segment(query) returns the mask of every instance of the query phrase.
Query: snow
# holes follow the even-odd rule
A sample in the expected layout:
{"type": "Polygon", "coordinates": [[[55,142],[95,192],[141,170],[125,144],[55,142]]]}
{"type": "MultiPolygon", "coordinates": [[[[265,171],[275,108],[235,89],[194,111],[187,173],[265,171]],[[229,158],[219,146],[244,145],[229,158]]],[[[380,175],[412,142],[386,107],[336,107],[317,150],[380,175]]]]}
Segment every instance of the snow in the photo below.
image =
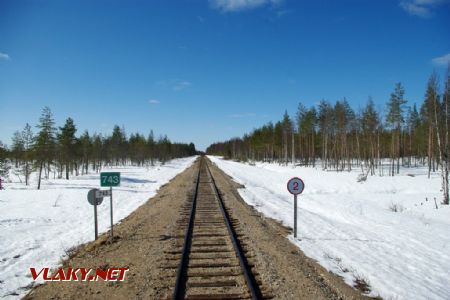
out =
{"type": "MultiPolygon", "coordinates": [[[[94,240],[93,206],[89,205],[86,197],[89,190],[93,188],[99,188],[99,174],[90,174],[71,178],[69,181],[62,179],[52,179],[43,181],[41,190],[36,190],[35,177],[33,184],[27,187],[19,182],[5,183],[6,189],[0,192],[0,299],[18,298],[26,293],[29,285],[33,283],[29,268],[56,267],[67,250],[74,246],[94,240]]],[[[192,164],[196,157],[171,160],[163,165],[159,164],[153,167],[138,167],[106,168],[101,171],[116,171],[121,172],[121,185],[113,189],[114,223],[119,222],[157,193],[158,188],[168,182],[192,164]]],[[[103,202],[98,208],[99,233],[109,230],[110,212],[109,198],[104,198],[103,202]]],[[[11,180],[18,179],[14,175],[10,175],[11,180]]]]}
{"type": "Polygon", "coordinates": [[[323,171],[319,168],[296,167],[265,163],[247,164],[224,160],[219,157],[208,157],[236,181],[246,187],[238,190],[244,200],[266,216],[280,221],[287,226],[293,227],[293,196],[287,192],[286,183],[291,177],[298,176],[305,181],[305,191],[299,196],[298,223],[298,239],[290,235],[289,240],[296,245],[308,256],[314,259],[327,269],[343,277],[348,284],[354,286],[357,279],[364,279],[370,286],[369,295],[382,297],[386,299],[450,299],[450,207],[439,204],[442,197],[440,192],[441,182],[439,174],[435,173],[428,180],[426,168],[402,169],[400,175],[394,177],[369,176],[366,182],[357,183],[358,171],[344,172],[323,171]],[[397,213],[389,208],[397,204],[397,213]],[[435,208],[434,198],[436,198],[438,209],[435,208]]]}

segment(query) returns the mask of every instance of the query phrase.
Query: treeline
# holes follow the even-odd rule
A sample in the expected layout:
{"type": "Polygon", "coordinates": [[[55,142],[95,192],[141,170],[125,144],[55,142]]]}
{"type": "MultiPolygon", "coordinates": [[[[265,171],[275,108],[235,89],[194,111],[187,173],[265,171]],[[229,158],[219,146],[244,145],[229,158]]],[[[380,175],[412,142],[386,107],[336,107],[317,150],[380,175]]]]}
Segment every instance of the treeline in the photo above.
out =
{"type": "Polygon", "coordinates": [[[133,133],[128,138],[123,127],[115,126],[111,135],[104,136],[95,133],[91,135],[87,130],[77,137],[77,128],[72,118],[68,118],[63,126],[57,128],[51,111],[48,107],[44,107],[37,127],[38,133],[34,134],[31,126],[27,123],[22,131],[15,131],[10,149],[0,143],[0,177],[5,175],[10,167],[8,160],[23,177],[26,185],[29,184],[30,174],[34,171],[38,171],[38,190],[41,186],[41,177],[49,178],[50,176],[69,179],[71,175],[87,174],[91,171],[98,173],[103,166],[135,165],[133,166],[153,165],[155,161],[165,162],[170,159],[195,155],[196,151],[194,144],[173,143],[164,135],[156,139],[152,130],[147,137],[139,133],[133,133]]]}
{"type": "Polygon", "coordinates": [[[432,171],[442,170],[442,187],[444,194],[444,204],[449,202],[448,181],[450,101],[450,72],[447,73],[441,92],[438,77],[434,72],[429,79],[423,102],[418,108],[415,104],[408,106],[405,96],[405,90],[401,83],[396,84],[385,107],[385,115],[376,109],[373,101],[370,96],[362,110],[354,111],[345,98],[334,103],[322,99],[317,106],[307,108],[301,102],[293,119],[286,111],[282,119],[274,124],[271,122],[241,137],[210,145],[206,150],[208,154],[225,156],[227,158],[244,161],[248,160],[283,163],[282,164],[294,163],[298,165],[315,167],[319,164],[325,170],[333,169],[339,171],[348,170],[357,167],[362,169],[364,176],[387,173],[392,176],[399,173],[401,166],[428,166],[428,177],[432,171]],[[382,163],[386,161],[390,162],[386,170],[382,163]]]}

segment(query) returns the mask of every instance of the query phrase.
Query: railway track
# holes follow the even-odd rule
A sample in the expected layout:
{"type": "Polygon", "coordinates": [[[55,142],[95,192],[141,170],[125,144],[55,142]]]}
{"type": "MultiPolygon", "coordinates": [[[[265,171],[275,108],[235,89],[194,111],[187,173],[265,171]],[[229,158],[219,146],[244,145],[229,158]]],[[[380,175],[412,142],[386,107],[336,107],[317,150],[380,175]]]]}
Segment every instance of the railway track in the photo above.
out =
{"type": "Polygon", "coordinates": [[[185,229],[184,238],[181,250],[174,252],[179,263],[177,268],[176,281],[172,299],[263,299],[269,299],[273,297],[263,288],[256,272],[252,271],[253,265],[249,262],[250,252],[242,241],[242,234],[234,227],[240,223],[230,217],[207,163],[206,158],[202,157],[199,164],[199,168],[193,195],[186,207],[178,226],[185,229]]]}

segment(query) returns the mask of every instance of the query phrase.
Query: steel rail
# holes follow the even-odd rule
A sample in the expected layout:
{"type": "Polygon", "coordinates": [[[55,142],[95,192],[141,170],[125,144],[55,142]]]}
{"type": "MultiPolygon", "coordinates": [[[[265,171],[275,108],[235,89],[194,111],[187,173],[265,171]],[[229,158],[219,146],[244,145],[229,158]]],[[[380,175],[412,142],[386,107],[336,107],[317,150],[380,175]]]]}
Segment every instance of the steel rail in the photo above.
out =
{"type": "Polygon", "coordinates": [[[227,228],[228,234],[232,242],[234,251],[239,260],[239,264],[242,270],[248,291],[252,300],[262,299],[262,293],[250,269],[249,263],[243,253],[242,247],[239,242],[235,231],[231,224],[230,216],[229,215],[225,208],[224,202],[218,189],[207,162],[205,162],[203,156],[200,161],[195,190],[193,195],[191,209],[190,209],[188,225],[185,236],[181,259],[177,272],[175,289],[172,296],[172,300],[180,300],[185,298],[186,292],[186,285],[188,277],[187,272],[189,261],[189,257],[191,249],[195,218],[200,179],[200,175],[203,164],[205,164],[207,174],[211,180],[211,185],[215,195],[219,203],[219,207],[227,228]]]}
{"type": "Polygon", "coordinates": [[[185,292],[186,288],[186,278],[185,274],[189,259],[189,255],[192,242],[192,236],[194,224],[196,207],[197,197],[200,179],[200,174],[202,163],[202,159],[199,164],[199,168],[196,182],[196,186],[194,191],[192,204],[190,212],[188,227],[186,231],[180,264],[177,272],[175,289],[173,295],[172,299],[175,300],[184,299],[185,292]]]}
{"type": "Polygon", "coordinates": [[[235,251],[238,256],[240,265],[243,271],[246,283],[250,293],[253,300],[262,299],[262,294],[256,281],[251,271],[247,260],[243,253],[242,248],[236,236],[236,233],[233,227],[232,227],[229,215],[225,208],[224,203],[211,172],[207,163],[206,164],[206,168],[210,176],[213,186],[216,195],[219,201],[222,214],[225,220],[226,225],[232,241],[233,246],[235,251]]]}

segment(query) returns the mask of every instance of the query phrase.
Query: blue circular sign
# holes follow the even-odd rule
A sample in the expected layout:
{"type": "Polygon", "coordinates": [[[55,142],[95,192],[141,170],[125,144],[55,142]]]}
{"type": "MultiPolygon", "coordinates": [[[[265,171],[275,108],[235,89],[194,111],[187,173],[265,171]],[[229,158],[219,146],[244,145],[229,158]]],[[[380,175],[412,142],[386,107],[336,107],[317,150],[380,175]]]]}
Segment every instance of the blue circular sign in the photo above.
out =
{"type": "Polygon", "coordinates": [[[304,185],[305,187],[303,180],[297,177],[293,177],[288,181],[287,186],[288,191],[292,194],[297,195],[302,193],[304,189],[304,185]]]}

